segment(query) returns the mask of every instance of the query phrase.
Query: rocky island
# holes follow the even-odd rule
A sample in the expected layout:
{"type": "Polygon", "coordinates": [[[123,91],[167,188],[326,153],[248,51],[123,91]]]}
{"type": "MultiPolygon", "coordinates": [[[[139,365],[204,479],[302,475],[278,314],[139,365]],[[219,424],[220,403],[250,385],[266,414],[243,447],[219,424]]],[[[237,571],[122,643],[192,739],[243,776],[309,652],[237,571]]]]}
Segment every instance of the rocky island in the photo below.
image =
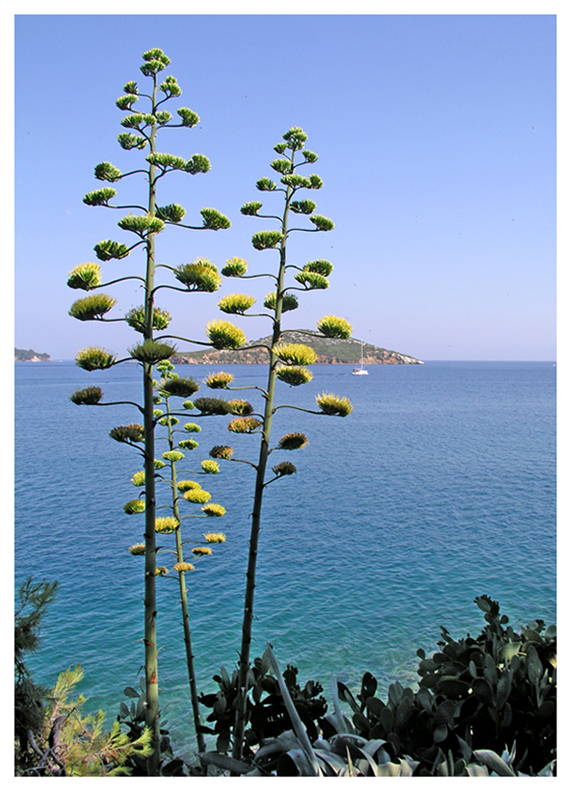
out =
{"type": "MultiPolygon", "coordinates": [[[[361,341],[355,338],[345,339],[337,339],[327,338],[314,331],[306,330],[283,331],[281,340],[290,343],[301,343],[312,347],[317,355],[317,364],[359,364],[361,357],[361,341]]],[[[186,352],[179,352],[170,359],[176,364],[267,364],[268,354],[264,346],[270,346],[272,336],[267,336],[248,343],[238,350],[213,350],[186,352]]],[[[363,361],[365,365],[391,364],[424,364],[416,358],[370,344],[363,343],[363,361]]]]}
{"type": "Polygon", "coordinates": [[[27,349],[29,350],[15,348],[15,361],[34,362],[44,361],[48,361],[51,359],[49,354],[45,353],[40,353],[36,352],[32,349],[27,349]]]}

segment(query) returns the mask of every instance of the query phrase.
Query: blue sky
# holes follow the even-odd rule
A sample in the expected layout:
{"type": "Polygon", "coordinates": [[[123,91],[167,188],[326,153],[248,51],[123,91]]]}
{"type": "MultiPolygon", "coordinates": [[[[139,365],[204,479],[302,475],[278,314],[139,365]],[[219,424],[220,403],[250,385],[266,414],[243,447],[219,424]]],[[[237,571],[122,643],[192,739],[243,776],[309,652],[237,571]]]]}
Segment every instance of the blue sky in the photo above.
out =
{"type": "MultiPolygon", "coordinates": [[[[103,185],[93,178],[93,166],[106,159],[124,170],[135,168],[138,154],[122,151],[116,141],[123,113],[114,106],[127,79],[145,83],[139,72],[142,51],[158,46],[172,59],[167,72],[176,76],[184,93],[177,104],[192,107],[202,119],[194,130],[164,130],[158,148],[187,158],[196,152],[208,155],[213,168],[209,174],[171,178],[159,203],[181,202],[191,223],[203,206],[215,206],[232,219],[231,229],[214,233],[169,229],[157,238],[158,259],[173,266],[205,256],[220,266],[232,255],[248,259],[251,272],[273,269],[277,254],[253,251],[250,235],[272,225],[240,214],[240,205],[259,198],[270,213],[273,197],[255,190],[256,179],[272,175],[273,146],[290,126],[301,126],[308,134],[307,146],[320,156],[312,170],[321,176],[325,186],[314,195],[318,212],[336,221],[334,232],[296,235],[289,250],[292,264],[323,257],[334,263],[330,290],[301,295],[299,311],[287,315],[289,326],[310,327],[327,312],[349,318],[357,338],[424,359],[554,360],[556,339],[556,18],[549,15],[172,15],[29,15],[15,17],[16,176],[15,345],[50,353],[53,359],[71,359],[80,347],[97,343],[121,354],[134,340],[134,332],[120,324],[80,323],[66,315],[78,293],[66,288],[67,273],[79,263],[95,259],[93,245],[105,238],[129,241],[116,224],[122,213],[83,205],[82,195],[103,185]]],[[[218,295],[170,295],[159,301],[174,314],[173,332],[203,341],[207,320],[222,317],[215,304],[221,295],[244,290],[260,298],[271,288],[265,283],[225,281],[218,295]]],[[[103,265],[109,278],[141,270],[142,258],[133,253],[128,259],[103,265]]],[[[142,301],[132,286],[106,289],[118,297],[117,316],[142,301]]],[[[263,319],[237,320],[251,339],[269,332],[263,319]]],[[[144,195],[145,184],[135,179],[118,187],[118,197],[144,195]]]]}

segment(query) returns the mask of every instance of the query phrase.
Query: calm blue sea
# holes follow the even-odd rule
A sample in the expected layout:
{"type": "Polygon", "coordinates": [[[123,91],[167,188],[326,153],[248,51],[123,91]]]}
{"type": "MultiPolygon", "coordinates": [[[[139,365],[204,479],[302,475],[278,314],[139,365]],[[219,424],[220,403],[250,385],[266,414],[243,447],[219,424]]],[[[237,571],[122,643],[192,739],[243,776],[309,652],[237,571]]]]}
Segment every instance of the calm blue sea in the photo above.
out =
{"type": "MultiPolygon", "coordinates": [[[[556,368],[549,362],[430,362],[423,366],[371,366],[369,377],[352,377],[350,366],[315,366],[311,385],[293,390],[279,382],[278,399],[313,409],[315,393],[329,391],[351,397],[355,410],[345,419],[310,415],[298,410],[278,409],[273,428],[274,440],[290,430],[306,432],[310,444],[301,451],[272,454],[272,464],[286,458],[295,463],[298,473],[269,485],[264,506],[255,607],[254,654],[261,654],[270,640],[282,665],[296,664],[300,682],[319,678],[328,693],[331,673],[355,687],[366,670],[377,676],[383,693],[393,679],[414,683],[417,647],[434,648],[441,624],[458,635],[481,630],[482,618],[472,599],[483,592],[498,600],[515,625],[537,617],[553,623],[556,612],[556,368]]],[[[29,662],[38,681],[52,686],[59,672],[79,662],[86,672],[81,691],[89,696],[89,707],[116,715],[124,686],[137,684],[143,658],[142,561],[126,551],[142,537],[142,515],[125,516],[122,506],[138,494],[129,479],[143,465],[135,451],[108,438],[112,426],[141,420],[133,407],[76,407],[67,398],[77,388],[100,383],[108,401],[140,398],[140,370],[136,364],[88,375],[70,362],[16,364],[16,583],[28,575],[60,582],[59,594],[44,623],[42,650],[29,662]]],[[[199,480],[228,511],[222,519],[186,520],[188,538],[199,542],[204,530],[224,531],[228,539],[188,577],[199,690],[214,690],[213,676],[222,665],[233,669],[239,644],[254,470],[245,464],[221,463],[221,474],[199,480]]],[[[176,576],[158,579],[161,705],[167,709],[175,745],[182,752],[192,741],[176,576]]],[[[214,444],[232,444],[238,458],[257,460],[258,437],[229,435],[225,417],[201,418],[200,447],[186,455],[187,470],[196,471],[214,444]]],[[[236,385],[265,384],[265,366],[230,366],[236,385]]],[[[213,367],[180,366],[180,374],[201,380],[213,367]]],[[[204,386],[198,395],[213,395],[204,386]]]]}

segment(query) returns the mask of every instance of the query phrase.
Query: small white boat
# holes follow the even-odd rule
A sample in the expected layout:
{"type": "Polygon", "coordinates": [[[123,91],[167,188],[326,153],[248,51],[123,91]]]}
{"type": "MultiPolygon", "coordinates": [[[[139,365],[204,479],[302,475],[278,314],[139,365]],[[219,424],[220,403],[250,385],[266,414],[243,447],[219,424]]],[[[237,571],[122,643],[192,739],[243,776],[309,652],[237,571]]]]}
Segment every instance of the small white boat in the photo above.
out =
{"type": "Polygon", "coordinates": [[[359,368],[355,368],[352,372],[353,375],[361,376],[369,374],[368,369],[364,368],[363,357],[363,348],[364,344],[362,340],[361,345],[361,359],[359,368]]]}

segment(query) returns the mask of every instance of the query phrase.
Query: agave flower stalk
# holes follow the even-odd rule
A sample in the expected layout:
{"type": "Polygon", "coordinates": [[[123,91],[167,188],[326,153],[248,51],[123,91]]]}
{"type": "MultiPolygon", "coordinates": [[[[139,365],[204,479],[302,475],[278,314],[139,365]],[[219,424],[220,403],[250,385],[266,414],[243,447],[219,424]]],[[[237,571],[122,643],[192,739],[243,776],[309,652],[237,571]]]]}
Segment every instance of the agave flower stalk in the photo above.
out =
{"type": "MultiPolygon", "coordinates": [[[[263,390],[264,412],[261,420],[251,417],[233,418],[228,426],[230,431],[260,434],[260,444],[254,489],[244,603],[241,645],[239,658],[237,707],[233,739],[233,755],[236,760],[242,758],[246,716],[248,683],[258,548],[264,490],[269,483],[296,472],[296,467],[289,462],[280,462],[272,468],[273,477],[266,481],[269,454],[274,450],[290,450],[303,448],[307,441],[302,433],[291,433],[283,437],[276,449],[270,447],[272,420],[275,410],[276,379],[280,379],[292,386],[304,385],[313,378],[306,366],[316,361],[314,349],[300,344],[281,344],[283,313],[298,308],[298,300],[292,292],[326,288],[330,284],[322,272],[331,273],[332,264],[310,262],[302,268],[287,264],[287,242],[292,231],[321,232],[330,230],[335,226],[331,220],[315,213],[316,204],[310,200],[297,200],[299,190],[316,190],[321,188],[322,180],[318,175],[302,176],[297,173],[299,166],[315,162],[317,155],[305,149],[306,134],[301,128],[293,127],[283,135],[283,140],[274,149],[281,156],[270,164],[280,176],[280,187],[268,177],[260,178],[256,185],[260,192],[282,193],[283,203],[281,214],[260,215],[261,201],[251,201],[241,208],[242,215],[278,220],[279,228],[255,233],[252,238],[252,246],[258,251],[273,250],[279,253],[277,273],[269,276],[273,282],[273,291],[266,296],[264,305],[270,312],[272,327],[267,382],[263,390]],[[300,216],[307,215],[312,227],[289,228],[290,212],[300,216]],[[293,285],[286,285],[286,272],[289,267],[297,270],[293,285]]],[[[349,337],[352,328],[347,321],[330,316],[318,323],[318,329],[331,337],[349,337]]],[[[218,305],[225,312],[245,313],[245,307],[253,304],[246,294],[225,297],[218,305]]],[[[220,273],[226,277],[248,278],[246,261],[239,259],[230,259],[220,273]]],[[[334,402],[325,400],[330,412],[320,409],[321,414],[347,415],[352,409],[347,399],[336,413],[334,402]]],[[[228,388],[228,376],[211,376],[210,387],[228,388]]]]}
{"type": "MultiPolygon", "coordinates": [[[[150,92],[140,93],[136,81],[130,81],[123,86],[125,94],[117,99],[116,106],[126,114],[120,122],[125,130],[117,137],[121,148],[127,151],[144,152],[144,166],[124,173],[109,162],[101,162],[94,169],[95,178],[114,185],[129,176],[143,174],[148,184],[146,199],[138,204],[123,206],[110,203],[116,193],[115,187],[107,187],[87,193],[83,200],[86,205],[131,210],[117,222],[120,229],[136,236],[135,244],[129,245],[112,240],[102,240],[93,247],[100,262],[125,259],[134,249],[143,249],[145,258],[144,274],[109,279],[106,285],[128,279],[138,280],[143,285],[143,305],[122,318],[142,337],[142,341],[129,350],[130,358],[139,362],[142,368],[143,390],[141,442],[144,456],[145,520],[144,540],[145,574],[144,580],[145,716],[151,735],[152,752],[147,761],[147,774],[155,777],[160,771],[160,741],[156,619],[157,615],[156,576],[164,574],[156,565],[156,480],[154,396],[153,366],[172,355],[176,347],[154,338],[154,332],[167,326],[170,316],[155,306],[156,238],[166,227],[180,225],[186,210],[177,204],[157,205],[158,181],[171,172],[180,171],[193,175],[210,171],[210,163],[205,155],[195,154],[189,160],[156,150],[158,130],[168,127],[191,128],[199,122],[198,115],[184,106],[177,110],[180,121],[172,124],[173,116],[162,107],[164,103],[182,94],[175,77],[169,76],[160,81],[159,75],[171,61],[158,47],[143,53],[142,75],[151,81],[150,92]],[[148,112],[132,112],[140,99],[146,99],[148,112]]],[[[81,321],[117,321],[106,317],[115,305],[114,298],[99,293],[75,302],[70,313],[81,321]]],[[[88,262],[71,270],[68,280],[69,287],[90,292],[103,286],[100,265],[88,262]]],[[[95,347],[80,351],[76,359],[78,365],[88,371],[103,370],[121,362],[111,353],[95,347]]],[[[230,226],[230,221],[216,209],[206,208],[201,211],[202,226],[186,225],[186,228],[218,230],[230,226]]],[[[211,290],[217,287],[216,267],[211,265],[211,290]]],[[[86,394],[75,402],[85,404],[96,398],[96,394],[86,394]]]]}

